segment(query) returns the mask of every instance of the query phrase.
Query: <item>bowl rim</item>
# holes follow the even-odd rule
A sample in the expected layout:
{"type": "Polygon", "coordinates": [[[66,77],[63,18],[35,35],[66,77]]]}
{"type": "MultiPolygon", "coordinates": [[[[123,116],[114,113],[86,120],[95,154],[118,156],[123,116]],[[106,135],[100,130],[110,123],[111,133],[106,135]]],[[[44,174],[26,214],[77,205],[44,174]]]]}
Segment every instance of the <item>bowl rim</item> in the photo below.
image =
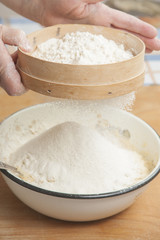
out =
{"type": "Polygon", "coordinates": [[[21,186],[28,189],[41,194],[48,195],[54,197],[64,198],[71,199],[83,199],[87,200],[92,199],[98,199],[114,197],[123,195],[134,191],[146,185],[157,176],[160,172],[160,163],[158,167],[157,165],[154,170],[144,179],[137,183],[126,188],[125,188],[115,191],[103,193],[93,194],[78,194],[66,193],[58,192],[41,188],[26,182],[17,177],[6,170],[0,170],[2,174],[3,174],[15,183],[16,183],[21,186]]]}
{"type": "MultiPolygon", "coordinates": [[[[137,183],[125,188],[118,190],[110,192],[107,192],[95,194],[76,194],[59,192],[45,189],[29,183],[17,177],[13,174],[6,170],[2,169],[0,169],[0,171],[3,177],[3,175],[11,180],[15,183],[23,187],[38,193],[55,197],[71,199],[75,199],[79,200],[83,199],[87,200],[92,199],[97,199],[108,198],[112,197],[119,196],[132,192],[146,185],[157,176],[160,172],[160,156],[159,159],[156,165],[149,175],[137,183]]],[[[0,121],[0,125],[5,121],[11,117],[18,114],[20,112],[21,112],[37,107],[41,107],[42,105],[51,104],[47,102],[48,103],[43,103],[37,104],[27,107],[26,107],[15,112],[7,117],[1,122],[0,121]]],[[[152,127],[147,123],[143,120],[135,115],[129,112],[125,112],[126,113],[131,116],[135,118],[136,120],[140,121],[148,127],[156,134],[160,142],[160,137],[153,127],[152,127]]],[[[124,110],[118,109],[119,111],[123,112],[125,111],[124,110]]]]}

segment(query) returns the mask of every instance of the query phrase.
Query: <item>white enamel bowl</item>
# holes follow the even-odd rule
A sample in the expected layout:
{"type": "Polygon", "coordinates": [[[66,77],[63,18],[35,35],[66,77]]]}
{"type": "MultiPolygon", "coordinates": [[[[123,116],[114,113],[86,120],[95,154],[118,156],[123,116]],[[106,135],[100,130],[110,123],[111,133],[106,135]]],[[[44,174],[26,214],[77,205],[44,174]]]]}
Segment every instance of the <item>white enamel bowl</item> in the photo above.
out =
{"type": "MultiPolygon", "coordinates": [[[[89,221],[96,220],[108,217],[118,213],[129,207],[146,188],[148,184],[160,171],[160,142],[159,137],[151,127],[143,121],[135,116],[125,111],[108,108],[105,107],[105,111],[97,105],[99,110],[94,110],[91,114],[105,119],[114,126],[123,130],[128,130],[130,133],[130,141],[135,145],[138,150],[147,152],[148,156],[148,159],[153,159],[155,167],[147,177],[133,186],[117,191],[98,194],[88,195],[67,194],[65,193],[50,191],[34,186],[18,178],[6,170],[2,170],[2,175],[7,184],[14,194],[24,203],[35,210],[43,214],[54,218],[71,221],[89,221]]],[[[23,129],[24,143],[25,141],[25,133],[28,131],[32,132],[28,126],[36,119],[42,124],[47,124],[50,126],[57,123],[55,119],[59,119],[59,123],[64,121],[63,117],[65,116],[66,120],[76,121],[77,115],[84,121],[89,121],[90,125],[95,124],[91,120],[90,114],[86,114],[86,103],[82,102],[82,107],[79,107],[78,111],[71,115],[65,113],[69,112],[70,104],[65,104],[65,108],[61,103],[59,107],[56,101],[53,103],[41,104],[19,111],[3,121],[0,127],[0,132],[1,138],[4,137],[5,131],[9,126],[11,132],[17,128],[17,132],[19,130],[16,126],[23,126],[22,131],[23,129]]],[[[18,132],[16,137],[16,138],[11,134],[7,144],[10,144],[11,141],[18,141],[18,132]]]]}

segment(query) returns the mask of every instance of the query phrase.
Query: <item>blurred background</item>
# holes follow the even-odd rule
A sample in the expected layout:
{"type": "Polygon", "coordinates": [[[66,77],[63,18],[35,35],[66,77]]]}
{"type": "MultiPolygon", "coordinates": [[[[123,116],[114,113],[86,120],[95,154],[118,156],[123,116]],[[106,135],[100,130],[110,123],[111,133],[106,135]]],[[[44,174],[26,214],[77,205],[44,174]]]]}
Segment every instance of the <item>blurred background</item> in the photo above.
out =
{"type": "Polygon", "coordinates": [[[111,7],[129,13],[142,19],[145,21],[150,23],[157,27],[160,27],[160,0],[106,0],[105,3],[106,4],[111,7]]]}
{"type": "Polygon", "coordinates": [[[13,11],[6,7],[1,3],[0,4],[0,24],[3,24],[11,26],[15,28],[19,28],[25,31],[27,34],[32,32],[41,28],[40,24],[34,22],[19,15],[13,11]]]}

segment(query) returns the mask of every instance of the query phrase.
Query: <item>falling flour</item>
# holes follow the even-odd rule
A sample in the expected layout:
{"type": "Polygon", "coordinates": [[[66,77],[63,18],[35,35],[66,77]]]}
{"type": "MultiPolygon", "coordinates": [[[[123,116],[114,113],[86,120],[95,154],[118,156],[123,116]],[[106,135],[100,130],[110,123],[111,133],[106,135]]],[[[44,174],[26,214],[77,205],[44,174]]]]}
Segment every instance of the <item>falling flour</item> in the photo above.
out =
{"type": "Polygon", "coordinates": [[[124,146],[108,134],[104,134],[96,128],[90,128],[75,122],[64,122],[53,127],[21,146],[16,152],[11,154],[9,162],[32,178],[27,178],[31,183],[43,188],[59,192],[88,194],[108,192],[118,190],[132,185],[144,178],[149,174],[149,169],[144,159],[140,154],[128,147],[124,146]]]}

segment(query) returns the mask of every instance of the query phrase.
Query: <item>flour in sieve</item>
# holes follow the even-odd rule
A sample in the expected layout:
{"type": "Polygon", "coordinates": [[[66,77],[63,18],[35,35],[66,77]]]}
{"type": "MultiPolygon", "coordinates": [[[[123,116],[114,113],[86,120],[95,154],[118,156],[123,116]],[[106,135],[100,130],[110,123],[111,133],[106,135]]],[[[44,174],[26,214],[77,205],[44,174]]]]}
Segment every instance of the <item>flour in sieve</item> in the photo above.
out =
{"type": "Polygon", "coordinates": [[[35,57],[52,62],[69,64],[82,65],[106,64],[120,62],[132,58],[133,56],[132,52],[128,50],[126,51],[123,44],[117,44],[113,40],[109,40],[100,35],[93,34],[88,32],[75,32],[67,33],[64,37],[60,39],[54,38],[50,39],[43,43],[41,43],[33,53],[32,55],[35,57]]]}

